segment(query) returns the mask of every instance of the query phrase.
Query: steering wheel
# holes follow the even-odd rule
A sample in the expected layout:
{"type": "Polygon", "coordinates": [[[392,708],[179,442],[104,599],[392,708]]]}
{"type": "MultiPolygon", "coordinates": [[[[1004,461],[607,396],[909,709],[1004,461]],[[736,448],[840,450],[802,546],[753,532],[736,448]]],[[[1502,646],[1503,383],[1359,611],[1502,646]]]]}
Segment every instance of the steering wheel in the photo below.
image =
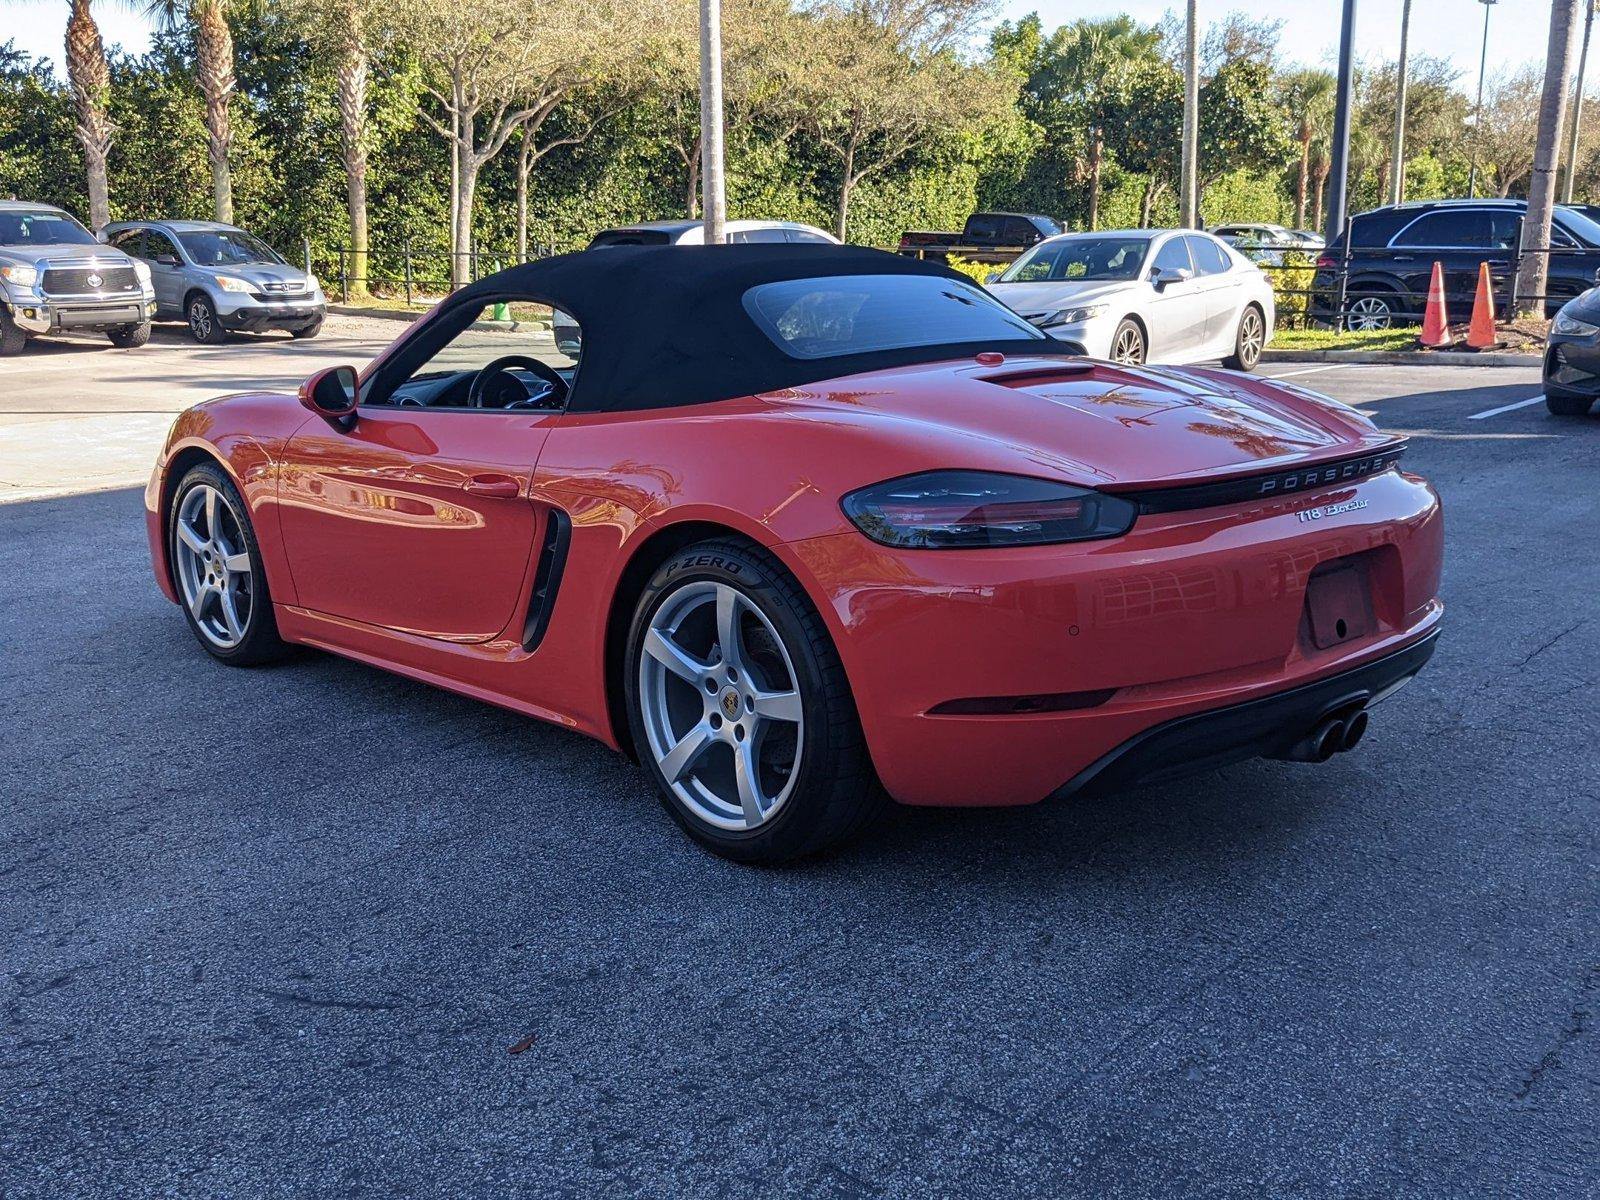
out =
{"type": "Polygon", "coordinates": [[[482,408],[489,383],[512,367],[520,367],[550,384],[552,406],[558,407],[564,405],[569,391],[569,384],[552,367],[538,359],[527,356],[514,354],[500,357],[488,363],[477,372],[470,385],[467,400],[468,407],[482,408]]]}

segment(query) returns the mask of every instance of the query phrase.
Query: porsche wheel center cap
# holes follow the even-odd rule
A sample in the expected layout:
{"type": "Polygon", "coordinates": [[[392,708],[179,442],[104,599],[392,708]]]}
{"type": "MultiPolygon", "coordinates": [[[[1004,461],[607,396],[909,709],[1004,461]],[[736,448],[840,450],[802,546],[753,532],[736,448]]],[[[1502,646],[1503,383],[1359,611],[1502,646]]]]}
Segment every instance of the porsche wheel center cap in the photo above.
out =
{"type": "Polygon", "coordinates": [[[724,691],[719,702],[724,716],[729,720],[737,719],[740,709],[740,697],[737,691],[731,688],[724,691]]]}

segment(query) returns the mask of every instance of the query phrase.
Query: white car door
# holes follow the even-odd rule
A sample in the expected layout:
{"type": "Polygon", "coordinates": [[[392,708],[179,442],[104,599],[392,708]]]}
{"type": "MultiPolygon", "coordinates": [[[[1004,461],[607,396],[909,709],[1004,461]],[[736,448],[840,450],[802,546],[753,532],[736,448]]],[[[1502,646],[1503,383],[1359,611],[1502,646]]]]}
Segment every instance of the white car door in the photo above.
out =
{"type": "Polygon", "coordinates": [[[1160,244],[1146,268],[1146,278],[1151,291],[1145,310],[1149,333],[1148,360],[1154,362],[1191,362],[1197,353],[1207,347],[1208,303],[1205,284],[1197,277],[1183,235],[1171,235],[1160,244]]]}
{"type": "Polygon", "coordinates": [[[1233,261],[1219,244],[1209,238],[1197,235],[1185,235],[1196,273],[1196,279],[1206,303],[1207,321],[1203,344],[1195,347],[1194,360],[1201,360],[1224,356],[1233,353],[1239,319],[1245,300],[1245,272],[1233,269],[1233,261]]]}

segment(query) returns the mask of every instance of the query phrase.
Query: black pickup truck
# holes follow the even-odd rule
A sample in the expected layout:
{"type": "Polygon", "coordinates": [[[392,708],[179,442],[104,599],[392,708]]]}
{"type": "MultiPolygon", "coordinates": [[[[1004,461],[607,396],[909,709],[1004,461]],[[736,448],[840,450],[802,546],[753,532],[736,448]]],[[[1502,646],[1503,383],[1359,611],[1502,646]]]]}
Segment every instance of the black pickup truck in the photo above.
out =
{"type": "Polygon", "coordinates": [[[1005,263],[1014,258],[1022,251],[1042,240],[1066,232],[1061,222],[1045,215],[996,212],[981,212],[969,216],[961,232],[909,231],[903,232],[897,251],[903,255],[942,261],[950,254],[982,263],[1005,263]]]}

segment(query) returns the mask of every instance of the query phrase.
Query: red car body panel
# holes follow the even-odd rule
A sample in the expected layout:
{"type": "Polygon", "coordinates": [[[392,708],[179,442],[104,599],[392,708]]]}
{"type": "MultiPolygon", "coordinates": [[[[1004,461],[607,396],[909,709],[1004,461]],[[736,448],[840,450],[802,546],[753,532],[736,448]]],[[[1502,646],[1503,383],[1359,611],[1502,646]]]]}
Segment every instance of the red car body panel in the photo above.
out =
{"type": "Polygon", "coordinates": [[[1127,739],[1164,722],[1336,674],[1426,636],[1441,618],[1442,517],[1437,496],[1422,479],[1394,470],[1274,499],[1141,517],[1125,537],[1061,545],[964,551],[895,549],[868,540],[842,513],[840,497],[862,486],[925,470],[953,467],[1043,476],[1112,491],[1227,479],[1361,454],[1396,442],[1351,410],[1298,389],[1213,370],[1155,371],[1041,358],[983,366],[967,360],[899,368],[751,398],[669,410],[558,414],[363,407],[352,432],[310,414],[291,396],[247,395],[205,403],[179,417],[146,495],[157,581],[174,599],[163,531],[173,466],[197,451],[216,456],[235,479],[251,510],[282,635],[571,727],[618,747],[607,645],[625,569],[651,538],[684,523],[725,528],[765,546],[797,577],[828,625],[848,675],[874,764],[891,795],[908,804],[990,805],[1035,803],[1127,739]],[[1305,613],[1311,572],[1335,559],[1354,563],[1371,595],[1371,627],[1331,648],[1319,648],[1305,613]],[[538,547],[554,510],[572,521],[564,571],[545,634],[532,652],[521,645],[538,547]],[[948,700],[1105,690],[1115,693],[1096,708],[1007,716],[929,715],[948,700]],[[1338,514],[1308,523],[1304,510],[1331,506],[1338,514]]]}

